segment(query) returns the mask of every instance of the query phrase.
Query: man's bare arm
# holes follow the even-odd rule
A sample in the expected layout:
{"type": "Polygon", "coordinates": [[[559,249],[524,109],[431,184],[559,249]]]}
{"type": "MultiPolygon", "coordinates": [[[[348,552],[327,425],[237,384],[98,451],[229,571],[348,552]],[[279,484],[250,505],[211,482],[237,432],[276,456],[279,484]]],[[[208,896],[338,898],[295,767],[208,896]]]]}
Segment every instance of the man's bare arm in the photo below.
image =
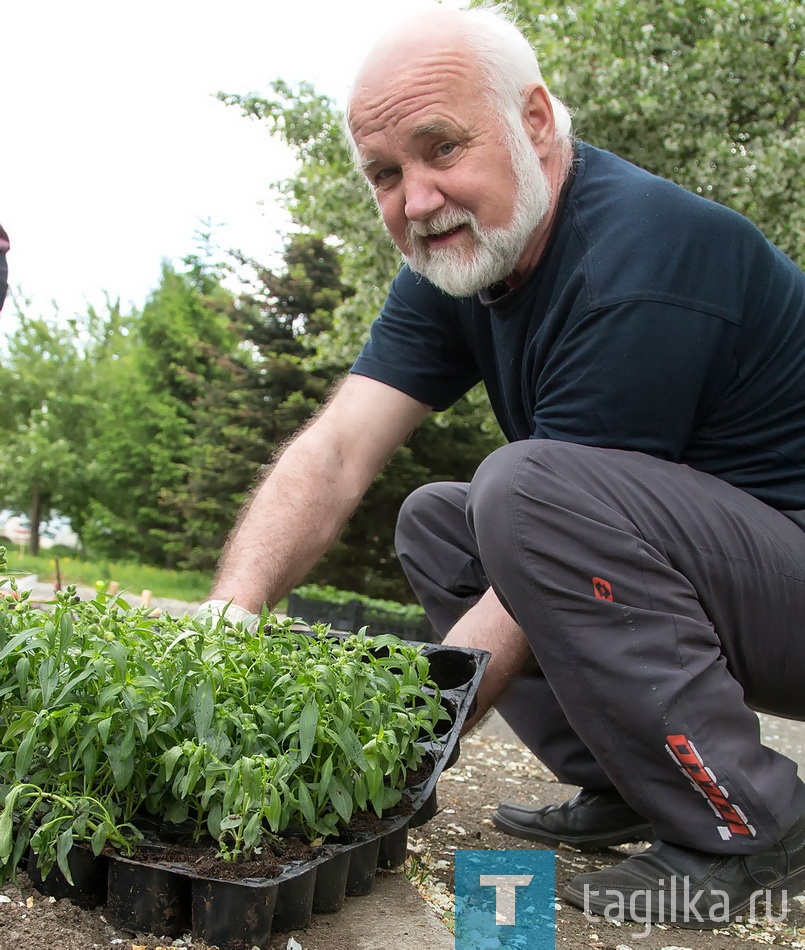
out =
{"type": "Polygon", "coordinates": [[[444,640],[444,644],[488,650],[492,655],[484,673],[477,695],[477,707],[473,717],[466,722],[463,730],[464,734],[475,726],[519,674],[532,652],[527,640],[520,627],[501,604],[494,592],[490,589],[483,596],[452,628],[444,640]]]}
{"type": "Polygon", "coordinates": [[[288,445],[259,486],[232,533],[223,554],[211,598],[228,601],[257,613],[265,602],[271,607],[301,580],[331,545],[373,479],[396,449],[427,414],[429,407],[382,383],[353,374],[346,379],[315,420],[288,445]]]}

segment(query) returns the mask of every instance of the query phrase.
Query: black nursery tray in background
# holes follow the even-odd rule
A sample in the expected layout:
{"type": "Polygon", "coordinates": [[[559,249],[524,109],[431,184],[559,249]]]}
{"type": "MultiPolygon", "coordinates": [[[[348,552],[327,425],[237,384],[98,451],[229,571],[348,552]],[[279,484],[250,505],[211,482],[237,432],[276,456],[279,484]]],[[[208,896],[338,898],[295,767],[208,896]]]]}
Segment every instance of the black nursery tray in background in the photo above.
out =
{"type": "Polygon", "coordinates": [[[287,616],[300,618],[307,624],[322,622],[330,625],[335,630],[356,631],[365,625],[369,626],[372,635],[385,634],[392,634],[406,641],[436,643],[439,637],[430,622],[425,616],[420,619],[396,615],[357,600],[341,603],[319,600],[291,593],[288,600],[287,616]]]}
{"type": "Polygon", "coordinates": [[[440,689],[441,702],[451,719],[440,723],[437,738],[421,737],[433,770],[418,784],[406,789],[395,816],[378,821],[376,831],[355,833],[316,849],[314,859],[290,863],[277,877],[229,880],[196,873],[190,863],[160,859],[159,854],[171,854],[160,844],[141,860],[113,856],[94,859],[86,849],[74,848],[68,856],[77,886],[71,887],[55,867],[42,883],[32,854],[28,870],[43,893],[70,898],[87,907],[107,902],[110,913],[124,929],[175,937],[191,931],[195,939],[201,939],[224,950],[248,950],[267,947],[272,933],[305,928],[314,913],[337,913],[346,898],[372,893],[376,870],[400,866],[406,858],[408,829],[424,823],[436,813],[435,788],[439,775],[458,758],[460,730],[470,713],[489,654],[482,651],[417,643],[430,662],[430,676],[440,689]]]}

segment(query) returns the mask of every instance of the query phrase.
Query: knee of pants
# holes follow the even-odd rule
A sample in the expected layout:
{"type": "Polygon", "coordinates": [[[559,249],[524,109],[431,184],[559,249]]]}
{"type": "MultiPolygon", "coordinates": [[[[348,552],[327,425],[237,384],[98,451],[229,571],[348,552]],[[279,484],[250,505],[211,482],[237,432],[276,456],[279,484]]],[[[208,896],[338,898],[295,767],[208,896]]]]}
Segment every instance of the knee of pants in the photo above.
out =
{"type": "Polygon", "coordinates": [[[560,441],[535,439],[511,443],[496,450],[481,463],[470,486],[467,504],[468,522],[484,562],[502,551],[511,552],[513,523],[511,515],[513,506],[528,503],[531,517],[538,520],[540,504],[570,490],[575,455],[587,447],[560,441]]]}
{"type": "Polygon", "coordinates": [[[449,482],[436,482],[423,485],[414,490],[403,502],[398,513],[395,531],[395,550],[399,556],[411,547],[412,542],[434,532],[440,511],[443,507],[447,496],[457,487],[457,483],[449,482]]]}

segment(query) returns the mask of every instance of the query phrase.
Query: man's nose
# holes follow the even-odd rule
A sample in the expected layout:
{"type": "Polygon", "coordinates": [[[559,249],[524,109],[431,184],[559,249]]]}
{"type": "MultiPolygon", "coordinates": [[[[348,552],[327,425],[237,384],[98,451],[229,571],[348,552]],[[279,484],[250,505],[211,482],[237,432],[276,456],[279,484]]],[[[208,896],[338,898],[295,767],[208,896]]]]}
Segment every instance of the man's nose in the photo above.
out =
{"type": "Polygon", "coordinates": [[[405,179],[405,210],[406,218],[410,221],[422,221],[443,207],[445,203],[444,195],[437,186],[432,175],[408,172],[405,179]]]}

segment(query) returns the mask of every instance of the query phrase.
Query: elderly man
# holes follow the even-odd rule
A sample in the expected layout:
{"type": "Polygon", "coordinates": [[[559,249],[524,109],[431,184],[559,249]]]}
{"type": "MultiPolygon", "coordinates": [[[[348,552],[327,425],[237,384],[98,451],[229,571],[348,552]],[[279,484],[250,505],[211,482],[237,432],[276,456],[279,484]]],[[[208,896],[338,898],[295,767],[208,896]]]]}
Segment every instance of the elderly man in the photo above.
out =
{"type": "Polygon", "coordinates": [[[319,416],[286,450],[253,497],[228,545],[214,590],[213,608],[229,601],[246,612],[277,601],[328,548],[376,473],[428,411],[444,409],[482,379],[509,444],[484,461],[471,484],[442,483],[423,487],[407,500],[398,523],[399,557],[424,606],[448,643],[486,648],[493,654],[480,694],[481,712],[496,703],[528,746],[565,782],[582,787],[574,800],[543,810],[502,804],[494,821],[513,835],[588,849],[648,837],[654,845],[614,867],[573,879],[565,897],[596,912],[611,905],[595,896],[618,891],[628,914],[671,921],[684,891],[695,903],[693,925],[714,925],[745,910],[758,888],[805,889],[805,790],[793,762],[761,744],[755,708],[805,719],[805,276],[745,219],[571,137],[568,111],[545,88],[532,50],[513,26],[491,11],[441,11],[421,15],[372,50],[355,79],[348,110],[349,134],[387,229],[406,261],[351,373],[319,416]]]}

